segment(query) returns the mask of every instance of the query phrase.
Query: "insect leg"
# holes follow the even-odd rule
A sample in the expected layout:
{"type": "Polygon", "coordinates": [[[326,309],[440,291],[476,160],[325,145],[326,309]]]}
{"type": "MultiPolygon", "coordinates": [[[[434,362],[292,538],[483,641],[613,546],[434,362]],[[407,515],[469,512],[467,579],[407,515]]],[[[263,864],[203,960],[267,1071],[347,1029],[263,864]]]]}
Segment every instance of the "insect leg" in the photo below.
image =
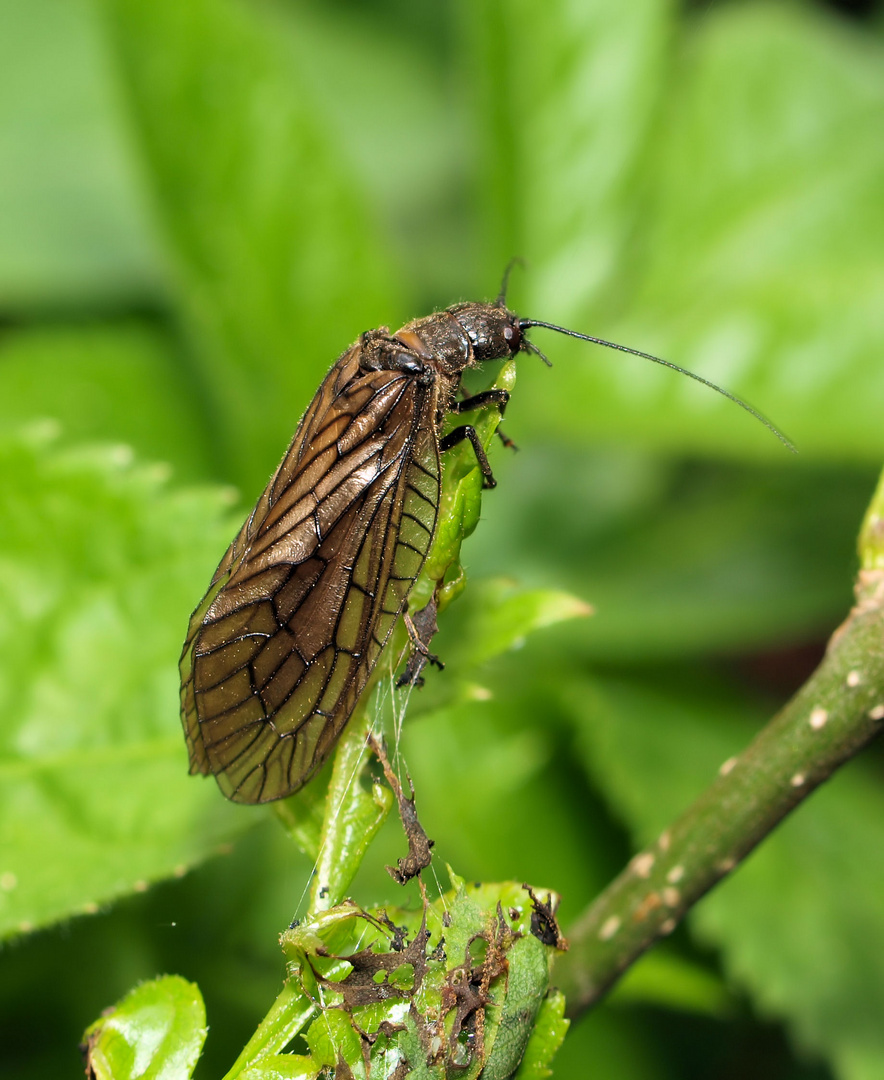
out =
{"type": "MultiPolygon", "coordinates": [[[[489,390],[453,403],[449,411],[456,413],[461,413],[484,407],[491,404],[498,405],[502,417],[504,415],[510,396],[510,392],[501,388],[489,390]]],[[[501,430],[497,429],[495,433],[508,449],[518,450],[516,444],[501,430]]]]}
{"type": "Polygon", "coordinates": [[[480,393],[462,400],[453,402],[450,407],[450,411],[454,413],[464,413],[493,404],[499,407],[502,417],[504,413],[511,394],[507,389],[495,388],[480,393]]]}
{"type": "Polygon", "coordinates": [[[452,431],[440,440],[439,449],[443,452],[451,449],[466,439],[470,441],[483,475],[483,488],[487,489],[495,487],[496,483],[490,465],[478,434],[472,425],[462,425],[452,431]]]}

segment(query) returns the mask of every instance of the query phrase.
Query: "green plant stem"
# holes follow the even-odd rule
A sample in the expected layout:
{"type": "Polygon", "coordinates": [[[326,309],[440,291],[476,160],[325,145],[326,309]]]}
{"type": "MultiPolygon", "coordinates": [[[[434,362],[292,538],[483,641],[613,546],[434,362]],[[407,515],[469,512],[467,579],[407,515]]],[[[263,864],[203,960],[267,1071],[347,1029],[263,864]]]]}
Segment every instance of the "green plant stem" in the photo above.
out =
{"type": "Polygon", "coordinates": [[[363,788],[361,778],[370,757],[367,738],[374,728],[369,713],[372,696],[368,695],[367,703],[359,708],[348,724],[335,752],[332,774],[325,802],[325,811],[310,898],[309,913],[314,914],[339,904],[343,900],[369,846],[393,805],[392,793],[381,785],[373,784],[370,793],[363,788]]]}
{"type": "Polygon", "coordinates": [[[233,1080],[245,1070],[264,1058],[281,1053],[291,1040],[315,1014],[316,1006],[306,998],[300,988],[293,981],[287,980],[273,1005],[224,1078],[224,1080],[233,1080]]]}
{"type": "Polygon", "coordinates": [[[554,981],[566,995],[570,1017],[589,1009],[655,940],[670,933],[689,910],[707,891],[728,874],[805,798],[884,729],[884,577],[878,535],[882,518],[872,505],[861,540],[862,568],[856,586],[857,603],[830,641],[824,661],[799,692],[739,756],[722,763],[718,779],[656,842],[634,857],[625,869],[582,915],[569,932],[570,951],[557,962],[554,981]]]}

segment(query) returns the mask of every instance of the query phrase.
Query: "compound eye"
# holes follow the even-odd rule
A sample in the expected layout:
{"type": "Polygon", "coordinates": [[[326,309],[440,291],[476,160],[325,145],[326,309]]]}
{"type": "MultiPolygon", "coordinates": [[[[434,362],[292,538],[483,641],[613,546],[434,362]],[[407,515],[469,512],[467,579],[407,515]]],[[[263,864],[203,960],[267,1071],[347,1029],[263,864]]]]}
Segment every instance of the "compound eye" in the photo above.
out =
{"type": "Polygon", "coordinates": [[[521,332],[518,325],[506,324],[503,330],[503,336],[510,350],[513,356],[520,351],[522,338],[521,332]]]}

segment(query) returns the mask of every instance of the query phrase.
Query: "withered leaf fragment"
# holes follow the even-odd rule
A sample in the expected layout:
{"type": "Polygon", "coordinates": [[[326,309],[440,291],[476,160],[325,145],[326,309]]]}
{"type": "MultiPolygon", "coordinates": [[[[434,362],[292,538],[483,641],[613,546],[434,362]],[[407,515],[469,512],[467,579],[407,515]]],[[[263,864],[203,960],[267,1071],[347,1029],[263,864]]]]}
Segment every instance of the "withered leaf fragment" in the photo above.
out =
{"type": "Polygon", "coordinates": [[[434,841],[428,838],[417,816],[415,795],[410,776],[408,779],[411,795],[406,798],[399,780],[390,763],[383,745],[372,737],[370,741],[371,748],[381,763],[387,780],[393,791],[397,801],[401,821],[408,844],[408,855],[397,860],[397,867],[386,866],[387,871],[398,884],[404,885],[431,864],[434,841]]]}
{"type": "Polygon", "coordinates": [[[546,946],[555,948],[560,951],[568,951],[568,943],[562,934],[556,916],[557,900],[554,905],[550,900],[542,901],[529,884],[523,884],[523,888],[527,891],[532,903],[532,909],[530,929],[533,936],[546,946]]]}

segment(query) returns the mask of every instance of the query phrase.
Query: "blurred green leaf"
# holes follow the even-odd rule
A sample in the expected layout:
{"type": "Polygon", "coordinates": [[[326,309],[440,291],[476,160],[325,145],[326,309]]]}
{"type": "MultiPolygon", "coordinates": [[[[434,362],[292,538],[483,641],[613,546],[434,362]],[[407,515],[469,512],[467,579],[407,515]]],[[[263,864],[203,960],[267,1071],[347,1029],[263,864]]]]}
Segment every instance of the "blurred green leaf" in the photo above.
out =
{"type": "MultiPolygon", "coordinates": [[[[884,1002],[879,959],[884,948],[884,855],[879,838],[884,802],[877,773],[860,761],[840,773],[804,805],[690,916],[690,923],[705,942],[719,948],[730,976],[750,991],[757,1006],[769,1016],[786,1019],[800,1045],[827,1054],[844,1080],[871,1080],[884,1070],[884,1032],[880,1023],[884,1002]]],[[[599,680],[569,693],[569,702],[580,727],[580,745],[587,768],[631,829],[638,845],[646,844],[712,781],[721,762],[740,751],[753,734],[746,703],[730,699],[726,688],[709,685],[688,699],[683,691],[676,699],[664,687],[599,680]]]]}
{"type": "Polygon", "coordinates": [[[733,1012],[734,1001],[721,977],[713,972],[659,944],[628,970],[614,988],[608,1000],[612,1004],[626,1005],[639,1003],[660,1005],[665,1008],[718,1018],[725,1018],[733,1012]]]}
{"type": "Polygon", "coordinates": [[[458,643],[471,664],[479,664],[506,651],[522,648],[528,633],[572,619],[592,615],[592,607],[566,592],[550,590],[526,590],[518,588],[510,581],[493,579],[477,582],[473,602],[476,613],[469,625],[469,636],[458,643]]]}
{"type": "Polygon", "coordinates": [[[190,779],[178,720],[176,662],[185,625],[184,614],[196,598],[195,582],[205,580],[231,530],[223,491],[169,492],[158,468],[132,468],[131,454],[108,449],[56,450],[42,427],[0,439],[0,521],[0,636],[5,661],[0,682],[0,712],[3,718],[0,746],[0,925],[3,935],[25,930],[77,912],[92,912],[110,899],[146,887],[148,881],[184,871],[256,820],[220,800],[213,786],[190,779]]]}
{"type": "Polygon", "coordinates": [[[154,242],[139,194],[137,179],[128,151],[93,6],[88,0],[0,0],[0,205],[0,305],[5,313],[79,304],[106,307],[157,295],[161,277],[154,242]]]}
{"type": "Polygon", "coordinates": [[[116,1006],[88,1029],[85,1036],[88,1047],[90,1074],[97,1080],[190,1080],[207,1033],[205,1009],[198,987],[177,976],[164,976],[141,985],[131,992],[116,1006]]]}
{"type": "Polygon", "coordinates": [[[483,279],[468,284],[487,290],[513,255],[527,257],[532,316],[549,319],[606,286],[635,217],[634,187],[665,66],[672,6],[669,0],[627,0],[617,4],[553,2],[544,3],[467,0],[459,5],[465,59],[463,76],[471,93],[471,108],[476,148],[483,279]]]}
{"type": "Polygon", "coordinates": [[[683,1080],[685,1073],[681,1061],[671,1067],[666,1038],[655,1042],[648,1038],[647,1025],[642,1018],[632,1016],[622,1010],[615,1010],[603,1006],[581,1022],[572,1025],[556,1058],[554,1076],[559,1080],[563,1077],[572,1077],[579,1080],[600,1078],[622,1080],[683,1080]]]}
{"type": "Polygon", "coordinates": [[[325,92],[310,83],[308,68],[292,63],[288,40],[270,14],[234,0],[195,0],[183,6],[175,0],[104,0],[110,33],[131,107],[134,138],[140,143],[177,276],[177,298],[227,440],[227,473],[250,489],[267,477],[326,368],[358,332],[381,321],[390,308],[387,263],[358,185],[332,140],[320,111],[325,92]]]}
{"type": "MultiPolygon", "coordinates": [[[[665,327],[656,349],[746,394],[780,422],[805,454],[833,454],[878,462],[884,447],[879,403],[884,395],[884,373],[874,357],[884,331],[879,251],[884,243],[884,142],[879,138],[884,115],[884,43],[847,30],[811,7],[751,4],[718,8],[688,38],[669,117],[659,141],[657,210],[641,243],[647,264],[632,302],[642,325],[665,327]]],[[[718,439],[733,449],[747,427],[725,402],[672,383],[669,395],[692,410],[691,438],[708,438],[727,423],[718,439]]],[[[773,457],[778,447],[760,431],[750,442],[773,457]]],[[[659,425],[676,431],[675,410],[666,407],[659,425]]]]}
{"type": "MultiPolygon", "coordinates": [[[[402,737],[402,753],[415,786],[422,823],[435,842],[436,858],[457,859],[469,878],[491,878],[519,872],[535,880],[547,880],[541,875],[552,872],[563,895],[564,919],[605,884],[610,869],[606,834],[591,824],[596,808],[590,801],[575,812],[574,801],[579,792],[555,755],[554,733],[548,730],[540,702],[506,693],[505,680],[492,697],[483,686],[484,697],[407,719],[402,737]]],[[[402,846],[397,838],[392,849],[402,846]]]]}
{"type": "Polygon", "coordinates": [[[0,422],[11,423],[50,418],[60,421],[65,434],[73,439],[114,440],[129,444],[140,457],[172,463],[178,475],[190,480],[212,475],[210,440],[202,412],[178,351],[168,337],[146,322],[130,320],[117,322],[41,327],[11,332],[0,339],[0,422]]]}
{"type": "MultiPolygon", "coordinates": [[[[471,163],[462,151],[467,139],[465,112],[457,84],[453,84],[447,67],[452,46],[445,8],[430,6],[347,5],[345,18],[335,4],[265,0],[265,7],[276,15],[293,64],[297,67],[344,168],[360,188],[382,226],[385,239],[399,267],[412,267],[416,251],[422,253],[420,293],[408,298],[411,303],[425,304],[424,295],[444,304],[466,296],[464,279],[463,192],[471,163]],[[416,19],[428,24],[426,33],[416,35],[407,23],[416,19]]],[[[492,289],[501,268],[494,267],[494,279],[477,283],[485,290],[492,289]]],[[[409,317],[421,313],[419,307],[397,313],[409,317]]],[[[382,311],[375,319],[393,317],[382,311]]]]}
{"type": "Polygon", "coordinates": [[[833,628],[851,601],[850,587],[855,563],[855,531],[874,485],[874,472],[787,463],[778,469],[771,466],[713,466],[699,462],[679,463],[658,455],[631,450],[589,454],[562,447],[529,445],[512,463],[499,454],[492,464],[500,474],[500,489],[486,496],[482,525],[468,543],[468,564],[472,577],[499,573],[502,566],[525,586],[559,586],[593,605],[595,616],[569,627],[569,652],[609,663],[755,649],[772,642],[806,641],[833,628]]]}
{"type": "MultiPolygon", "coordinates": [[[[884,377],[874,359],[883,330],[878,253],[884,242],[884,214],[878,194],[884,181],[884,145],[879,137],[884,110],[884,70],[881,41],[851,33],[808,7],[749,4],[726,4],[689,23],[680,49],[667,60],[667,7],[633,0],[619,6],[554,4],[534,8],[477,38],[494,42],[495,63],[479,65],[488,149],[487,193],[497,204],[495,243],[501,263],[513,249],[531,260],[530,270],[513,291],[529,295],[518,310],[667,357],[743,394],[772,416],[804,451],[876,460],[884,447],[878,415],[884,377]]],[[[538,433],[556,431],[582,443],[626,435],[642,444],[714,451],[742,458],[774,458],[784,451],[764,430],[719,395],[640,361],[535,331],[531,335],[568,371],[568,393],[555,395],[545,387],[532,399],[531,428],[538,433]]],[[[497,3],[470,6],[489,20],[501,18],[497,3]]]]}
{"type": "Polygon", "coordinates": [[[877,570],[884,569],[884,472],[882,472],[863,521],[858,540],[858,551],[862,570],[877,570]]]}

